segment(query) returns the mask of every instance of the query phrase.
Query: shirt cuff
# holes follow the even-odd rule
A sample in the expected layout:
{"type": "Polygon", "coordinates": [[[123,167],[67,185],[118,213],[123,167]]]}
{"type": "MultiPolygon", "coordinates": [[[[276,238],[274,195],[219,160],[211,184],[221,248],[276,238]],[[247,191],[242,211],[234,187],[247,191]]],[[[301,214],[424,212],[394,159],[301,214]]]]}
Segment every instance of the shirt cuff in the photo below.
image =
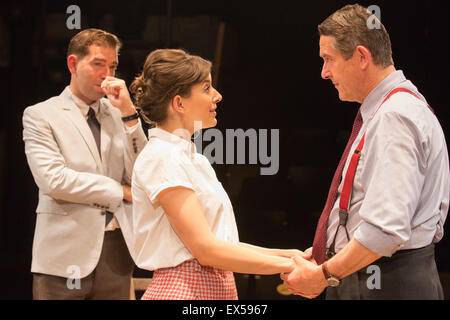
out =
{"type": "Polygon", "coordinates": [[[124,122],[125,129],[127,134],[132,134],[141,124],[140,119],[136,119],[139,121],[136,124],[130,127],[131,126],[127,126],[124,122]]]}
{"type": "Polygon", "coordinates": [[[390,257],[403,246],[398,240],[395,236],[388,234],[384,232],[379,228],[373,225],[363,221],[355,232],[354,237],[357,241],[370,250],[382,256],[390,257]]]}

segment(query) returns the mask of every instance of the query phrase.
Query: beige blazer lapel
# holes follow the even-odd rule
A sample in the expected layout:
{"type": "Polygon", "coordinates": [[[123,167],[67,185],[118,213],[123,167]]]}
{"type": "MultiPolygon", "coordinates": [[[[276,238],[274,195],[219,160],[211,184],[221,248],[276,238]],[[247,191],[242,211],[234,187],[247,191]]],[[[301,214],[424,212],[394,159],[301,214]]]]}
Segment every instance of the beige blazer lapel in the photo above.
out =
{"type": "MultiPolygon", "coordinates": [[[[69,88],[67,87],[62,93],[60,97],[63,99],[62,109],[63,109],[66,115],[78,130],[88,147],[97,165],[99,172],[103,172],[103,168],[102,163],[95,140],[85,118],[83,116],[68,92],[69,88]]],[[[103,139],[103,134],[101,138],[103,139]]],[[[103,146],[103,140],[102,144],[103,146]]],[[[73,151],[76,152],[76,150],[73,151]]]]}

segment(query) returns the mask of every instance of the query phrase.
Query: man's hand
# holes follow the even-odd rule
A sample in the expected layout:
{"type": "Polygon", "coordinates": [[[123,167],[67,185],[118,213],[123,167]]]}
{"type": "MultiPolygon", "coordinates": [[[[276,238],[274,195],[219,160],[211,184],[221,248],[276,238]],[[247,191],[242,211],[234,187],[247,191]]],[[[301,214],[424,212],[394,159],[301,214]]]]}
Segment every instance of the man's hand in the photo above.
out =
{"type": "Polygon", "coordinates": [[[302,258],[303,258],[312,262],[316,264],[316,263],[312,256],[312,247],[309,248],[303,252],[302,258]]]}
{"type": "Polygon", "coordinates": [[[293,293],[308,298],[314,298],[321,294],[323,290],[327,287],[326,281],[320,266],[318,266],[313,262],[307,260],[296,255],[293,259],[297,267],[290,273],[284,273],[280,275],[281,279],[284,280],[284,285],[293,293]]]}
{"type": "Polygon", "coordinates": [[[112,105],[117,108],[121,111],[122,116],[127,116],[136,113],[136,110],[131,100],[125,81],[117,78],[108,76],[102,83],[101,87],[107,96],[112,105]]]}
{"type": "Polygon", "coordinates": [[[132,200],[131,187],[127,185],[122,185],[123,191],[123,200],[124,200],[128,202],[132,203],[132,200]]]}

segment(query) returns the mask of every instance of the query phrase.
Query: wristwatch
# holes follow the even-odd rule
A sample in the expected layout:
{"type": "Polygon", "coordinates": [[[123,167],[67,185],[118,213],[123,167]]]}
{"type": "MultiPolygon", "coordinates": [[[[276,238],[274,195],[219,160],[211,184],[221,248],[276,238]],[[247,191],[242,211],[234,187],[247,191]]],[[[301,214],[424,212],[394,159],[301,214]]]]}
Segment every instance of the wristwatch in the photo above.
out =
{"type": "Polygon", "coordinates": [[[327,285],[331,287],[335,287],[339,286],[340,282],[340,279],[337,277],[332,275],[328,270],[327,266],[327,262],[325,261],[322,265],[322,270],[324,275],[327,282],[327,285]]]}

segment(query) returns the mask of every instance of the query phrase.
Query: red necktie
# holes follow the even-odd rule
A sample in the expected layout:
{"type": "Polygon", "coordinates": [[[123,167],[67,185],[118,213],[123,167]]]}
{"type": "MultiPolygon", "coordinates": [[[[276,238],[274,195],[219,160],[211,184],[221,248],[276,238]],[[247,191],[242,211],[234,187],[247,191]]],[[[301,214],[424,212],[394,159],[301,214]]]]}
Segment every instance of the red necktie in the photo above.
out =
{"type": "Polygon", "coordinates": [[[351,135],[345,149],[335,173],[332,181],[327,199],[326,204],[323,210],[317,226],[313,244],[313,249],[312,254],[315,260],[318,265],[322,264],[325,260],[327,233],[328,219],[336,199],[338,189],[341,179],[343,169],[351,147],[361,128],[362,124],[362,117],[359,109],[353,125],[351,135]]]}

